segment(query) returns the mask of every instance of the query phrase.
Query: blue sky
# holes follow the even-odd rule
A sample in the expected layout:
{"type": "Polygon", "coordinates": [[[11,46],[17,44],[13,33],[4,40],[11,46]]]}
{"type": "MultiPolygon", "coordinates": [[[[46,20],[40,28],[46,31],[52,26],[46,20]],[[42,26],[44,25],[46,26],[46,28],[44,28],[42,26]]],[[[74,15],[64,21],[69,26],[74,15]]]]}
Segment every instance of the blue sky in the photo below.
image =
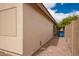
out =
{"type": "Polygon", "coordinates": [[[71,16],[74,14],[79,15],[79,3],[48,3],[44,4],[53,17],[53,19],[54,17],[57,22],[63,21],[61,20],[66,17],[71,16]]]}

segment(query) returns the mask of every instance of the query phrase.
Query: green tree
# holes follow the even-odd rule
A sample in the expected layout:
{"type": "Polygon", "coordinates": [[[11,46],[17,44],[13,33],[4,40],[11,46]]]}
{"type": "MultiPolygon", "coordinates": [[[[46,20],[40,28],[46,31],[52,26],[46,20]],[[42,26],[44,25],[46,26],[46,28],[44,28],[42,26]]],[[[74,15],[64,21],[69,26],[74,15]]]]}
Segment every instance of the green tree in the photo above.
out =
{"type": "Polygon", "coordinates": [[[79,15],[72,15],[74,16],[69,16],[65,18],[59,23],[58,22],[57,27],[58,29],[65,28],[66,25],[68,25],[73,21],[77,20],[77,19],[79,16],[79,15]]]}

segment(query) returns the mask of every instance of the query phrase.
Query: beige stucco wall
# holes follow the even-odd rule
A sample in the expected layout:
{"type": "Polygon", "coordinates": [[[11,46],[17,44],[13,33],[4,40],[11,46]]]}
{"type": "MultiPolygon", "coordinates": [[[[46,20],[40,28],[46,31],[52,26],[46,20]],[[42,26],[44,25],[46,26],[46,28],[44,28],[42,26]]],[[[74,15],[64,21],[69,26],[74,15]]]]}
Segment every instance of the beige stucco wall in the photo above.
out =
{"type": "Polygon", "coordinates": [[[45,14],[46,13],[42,11],[39,7],[34,4],[0,4],[0,29],[1,27],[0,32],[0,49],[1,49],[15,53],[22,55],[31,55],[35,52],[43,45],[49,40],[53,37],[53,23],[51,21],[50,17],[49,17],[45,14]]]}
{"type": "Polygon", "coordinates": [[[36,8],[38,7],[33,4],[24,4],[24,12],[23,17],[24,15],[23,26],[23,40],[24,38],[23,43],[23,50],[24,48],[23,52],[24,50],[24,55],[31,55],[36,51],[44,44],[53,37],[53,24],[50,20],[50,18],[43,13],[39,8],[36,8]],[[40,42],[41,40],[41,44],[40,46],[40,42]]]}
{"type": "Polygon", "coordinates": [[[72,22],[70,25],[66,26],[65,31],[65,37],[67,41],[69,47],[71,47],[70,51],[71,49],[72,51],[72,55],[79,55],[79,19],[77,20],[72,22]]]}
{"type": "Polygon", "coordinates": [[[23,19],[22,12],[23,11],[22,8],[22,4],[0,4],[0,29],[1,27],[0,32],[0,49],[1,49],[9,51],[16,53],[21,54],[23,53],[22,46],[22,42],[23,40],[22,41],[23,37],[22,39],[23,34],[22,36],[23,31],[22,33],[23,26],[22,23],[23,19]]]}

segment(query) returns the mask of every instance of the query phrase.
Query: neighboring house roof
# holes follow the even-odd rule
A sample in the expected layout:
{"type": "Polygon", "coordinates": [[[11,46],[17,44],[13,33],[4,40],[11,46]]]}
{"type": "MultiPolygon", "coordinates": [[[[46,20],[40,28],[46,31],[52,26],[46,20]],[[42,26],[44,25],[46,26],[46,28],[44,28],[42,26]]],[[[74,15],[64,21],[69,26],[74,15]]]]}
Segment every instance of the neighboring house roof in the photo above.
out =
{"type": "Polygon", "coordinates": [[[41,8],[40,9],[52,20],[50,21],[54,21],[52,22],[56,24],[56,21],[55,20],[49,12],[45,6],[41,3],[36,3],[37,6],[41,8]]]}

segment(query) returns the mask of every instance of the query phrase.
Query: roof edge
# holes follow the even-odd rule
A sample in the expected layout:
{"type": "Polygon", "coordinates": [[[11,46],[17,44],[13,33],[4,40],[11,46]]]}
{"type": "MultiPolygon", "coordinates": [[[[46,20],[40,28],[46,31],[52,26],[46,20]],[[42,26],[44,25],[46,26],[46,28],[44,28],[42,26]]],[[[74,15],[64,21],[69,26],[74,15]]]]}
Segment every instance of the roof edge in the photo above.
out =
{"type": "Polygon", "coordinates": [[[48,16],[50,17],[53,22],[53,23],[57,24],[57,23],[50,13],[47,9],[43,4],[44,3],[36,3],[38,7],[40,7],[43,12],[48,16]]]}

